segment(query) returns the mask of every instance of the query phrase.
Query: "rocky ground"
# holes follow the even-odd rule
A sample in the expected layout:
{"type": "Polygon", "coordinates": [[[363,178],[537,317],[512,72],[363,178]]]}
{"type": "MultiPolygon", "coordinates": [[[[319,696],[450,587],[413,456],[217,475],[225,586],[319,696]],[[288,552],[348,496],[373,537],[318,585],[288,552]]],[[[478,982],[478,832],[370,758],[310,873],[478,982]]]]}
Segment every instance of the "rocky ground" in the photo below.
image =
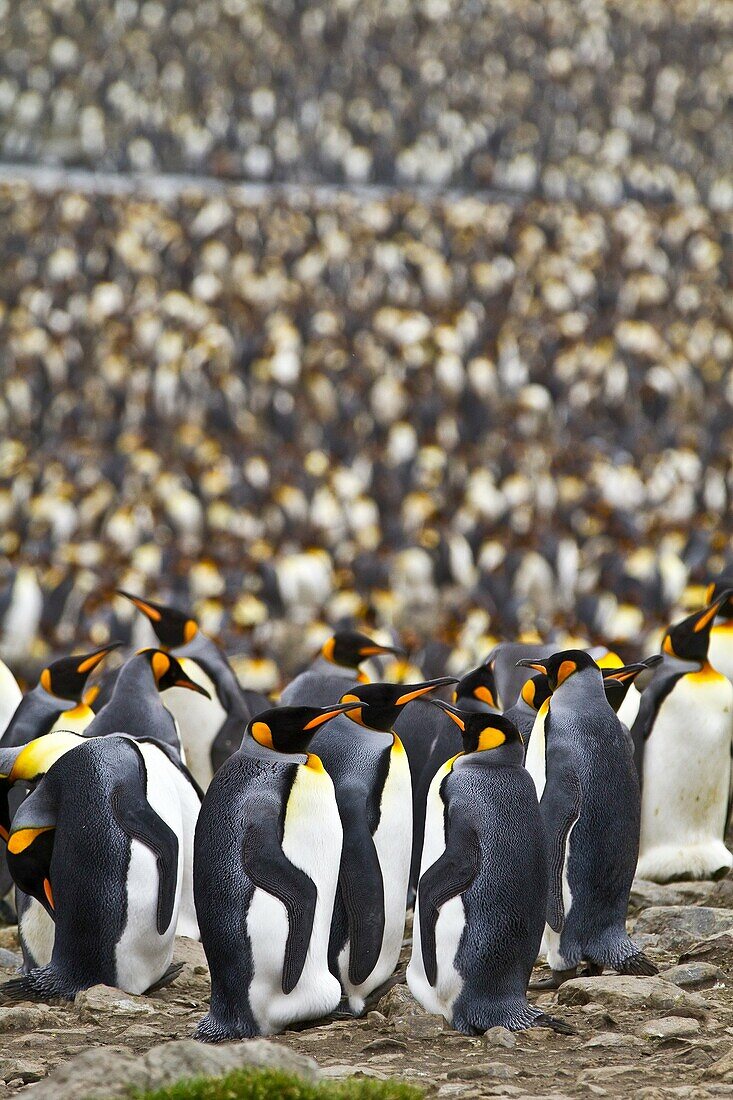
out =
{"type": "MultiPolygon", "coordinates": [[[[331,1079],[356,1074],[385,1079],[393,1076],[423,1085],[430,1097],[568,1097],[629,1095],[632,1088],[639,1100],[732,1095],[733,1086],[733,877],[717,883],[684,883],[663,887],[639,881],[632,892],[630,923],[640,943],[661,969],[660,979],[606,977],[569,982],[556,994],[532,994],[537,1003],[571,1024],[577,1033],[569,1038],[540,1028],[515,1035],[499,1028],[476,1040],[445,1029],[441,1019],[420,1011],[401,982],[394,986],[364,1020],[336,1021],[279,1036],[277,1043],[259,1042],[214,1048],[188,1043],[208,997],[208,976],[201,945],[181,939],[176,950],[184,969],[172,986],[150,997],[132,997],[101,986],[79,995],[72,1006],[19,1004],[0,1009],[0,1097],[25,1092],[30,1100],[81,1100],[86,1081],[103,1089],[97,1096],[120,1096],[128,1083],[145,1087],[197,1072],[222,1072],[244,1061],[284,1065],[331,1079]]],[[[9,977],[17,948],[14,929],[0,930],[0,961],[9,977]]]]}

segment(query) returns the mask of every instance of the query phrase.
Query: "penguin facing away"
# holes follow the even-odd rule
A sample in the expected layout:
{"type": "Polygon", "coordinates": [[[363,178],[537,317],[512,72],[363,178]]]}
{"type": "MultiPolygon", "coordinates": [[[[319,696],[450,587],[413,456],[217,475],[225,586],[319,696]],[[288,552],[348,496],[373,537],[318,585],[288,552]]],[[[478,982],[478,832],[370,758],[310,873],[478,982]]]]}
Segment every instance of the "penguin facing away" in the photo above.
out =
{"type": "Polygon", "coordinates": [[[522,764],[523,748],[520,732],[505,716],[463,711],[444,702],[434,701],[459,726],[464,750],[438,770],[429,790],[424,846],[415,914],[412,955],[407,970],[407,983],[413,995],[427,1011],[442,1015],[457,1031],[476,1036],[495,1026],[518,1030],[538,1025],[570,1032],[570,1028],[529,1004],[525,995],[542,936],[546,914],[547,873],[543,832],[534,784],[522,764]]]}
{"type": "Polygon", "coordinates": [[[92,709],[82,701],[89,674],[120,644],[116,642],[89,653],[60,659],[49,664],[41,673],[38,684],[22,698],[0,740],[1,748],[23,745],[50,731],[61,721],[79,732],[89,724],[94,716],[92,709]]]}
{"type": "Polygon", "coordinates": [[[196,1038],[210,1042],[278,1033],[294,1022],[322,1018],[338,1006],[341,986],[328,967],[328,943],[342,847],[342,830],[333,784],[317,755],[307,751],[315,731],[349,708],[342,705],[327,707],[284,707],[264,712],[249,723],[240,749],[217,772],[206,794],[196,830],[194,879],[196,905],[202,941],[212,975],[210,1011],[197,1027],[196,1038]]]}
{"type": "Polygon", "coordinates": [[[700,879],[717,877],[733,865],[733,857],[724,843],[730,803],[731,777],[731,742],[733,731],[733,684],[721,673],[716,671],[708,661],[709,634],[719,608],[733,596],[728,590],[707,607],[669,628],[663,642],[664,661],[643,694],[640,710],[631,732],[642,758],[641,838],[637,875],[660,883],[676,879],[700,879]]]}
{"type": "Polygon", "coordinates": [[[177,721],[190,770],[204,791],[219,767],[240,745],[244,730],[254,713],[226,656],[216,643],[205,635],[191,616],[177,610],[130,594],[121,590],[119,594],[130,600],[149,620],[162,648],[178,660],[186,676],[205,690],[200,699],[193,699],[173,685],[168,688],[162,701],[177,721]]]}
{"type": "Polygon", "coordinates": [[[177,721],[163,702],[170,688],[184,689],[191,698],[190,693],[208,698],[206,689],[188,676],[180,664],[171,654],[155,649],[143,649],[134,655],[119,669],[110,698],[94,717],[83,733],[87,736],[94,737],[117,733],[126,733],[136,737],[145,736],[167,745],[183,763],[187,763],[177,721]]]}
{"type": "Polygon", "coordinates": [[[28,1000],[71,999],[81,990],[102,982],[138,994],[169,978],[183,877],[181,806],[167,771],[172,765],[162,746],[142,745],[123,735],[89,739],[60,731],[46,736],[20,750],[9,772],[4,772],[6,781],[41,779],[15,815],[8,837],[8,862],[18,888],[38,902],[55,923],[50,960],[1,986],[5,999],[28,1000]]]}
{"type": "Polygon", "coordinates": [[[286,705],[326,705],[331,699],[339,697],[351,682],[365,682],[366,678],[359,670],[359,665],[371,657],[383,654],[401,654],[402,650],[397,647],[381,645],[365,635],[353,630],[338,631],[323,644],[319,654],[307,669],[294,678],[281,693],[281,704],[286,705]]]}
{"type": "Polygon", "coordinates": [[[651,975],[658,970],[627,936],[625,925],[629,895],[639,849],[640,793],[630,743],[605,694],[602,675],[592,657],[583,650],[566,650],[541,661],[527,660],[525,665],[545,674],[553,695],[539,710],[526,758],[526,766],[535,784],[547,844],[549,881],[546,931],[547,959],[554,975],[545,984],[553,988],[574,975],[581,962],[587,962],[593,974],[609,967],[622,974],[651,975]]]}

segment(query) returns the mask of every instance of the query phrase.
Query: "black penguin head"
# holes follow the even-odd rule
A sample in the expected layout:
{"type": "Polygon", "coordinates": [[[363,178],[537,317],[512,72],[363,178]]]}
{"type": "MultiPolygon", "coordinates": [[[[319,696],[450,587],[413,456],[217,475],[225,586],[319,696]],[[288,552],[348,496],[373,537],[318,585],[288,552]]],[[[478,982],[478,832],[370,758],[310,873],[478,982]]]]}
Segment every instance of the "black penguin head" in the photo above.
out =
{"type": "Polygon", "coordinates": [[[708,605],[717,600],[717,598],[728,591],[728,597],[724,603],[719,607],[715,617],[727,620],[733,620],[733,574],[721,574],[716,580],[708,586],[706,593],[706,602],[708,605]]]}
{"type": "Polygon", "coordinates": [[[246,731],[257,743],[266,748],[285,753],[305,753],[312,738],[321,726],[337,716],[346,713],[352,706],[351,702],[322,707],[304,706],[285,706],[264,711],[260,713],[247,724],[246,731]]]}
{"type": "Polygon", "coordinates": [[[669,628],[664,638],[662,648],[665,654],[688,661],[706,662],[711,630],[718,611],[733,597],[733,590],[725,588],[714,601],[700,611],[696,612],[669,628]]]}
{"type": "Polygon", "coordinates": [[[534,710],[538,711],[543,702],[550,698],[551,692],[546,674],[539,674],[528,679],[522,687],[520,694],[520,698],[529,706],[534,710]]]}
{"type": "Polygon", "coordinates": [[[345,630],[337,632],[323,644],[320,655],[334,664],[350,668],[357,669],[360,663],[372,656],[383,654],[395,654],[399,655],[404,652],[397,647],[384,646],[374,641],[364,634],[354,631],[345,630]]]}
{"type": "Polygon", "coordinates": [[[116,592],[131,601],[148,619],[151,623],[157,638],[163,648],[178,648],[190,642],[198,632],[199,628],[195,620],[188,615],[173,608],[152,602],[133,595],[119,588],[116,592]]]}
{"type": "Polygon", "coordinates": [[[598,670],[598,666],[591,656],[584,650],[567,650],[562,651],[542,660],[524,659],[517,662],[517,667],[528,667],[546,675],[550,691],[554,692],[572,675],[592,668],[598,670]]]}
{"type": "Polygon", "coordinates": [[[121,643],[115,642],[90,653],[56,660],[45,668],[41,674],[39,681],[45,691],[60,698],[68,700],[81,701],[88,675],[100,664],[107,654],[119,647],[121,643]]]}
{"type": "Polygon", "coordinates": [[[480,752],[498,748],[503,745],[514,743],[523,746],[523,739],[520,732],[511,720],[500,714],[489,714],[473,711],[464,711],[441,700],[431,700],[432,704],[443,710],[461,730],[464,753],[480,752]]]}
{"type": "Polygon", "coordinates": [[[642,673],[658,665],[663,659],[660,653],[647,658],[641,662],[615,668],[605,668],[601,670],[606,698],[615,711],[618,711],[635,679],[642,673]]]}
{"type": "Polygon", "coordinates": [[[456,677],[442,677],[433,680],[411,685],[384,683],[375,683],[356,687],[341,697],[340,702],[354,704],[353,710],[346,711],[348,717],[354,721],[371,729],[387,732],[391,730],[402,708],[412,701],[425,695],[442,686],[456,683],[456,677]],[[366,716],[362,710],[364,703],[368,708],[366,716]]]}
{"type": "Polygon", "coordinates": [[[150,648],[138,651],[135,657],[141,657],[149,663],[158,691],[161,692],[173,687],[185,688],[203,695],[207,698],[211,698],[208,691],[189,677],[180,664],[171,654],[159,649],[150,648]]]}
{"type": "Polygon", "coordinates": [[[453,701],[460,707],[462,699],[469,699],[473,701],[479,701],[493,708],[497,708],[497,692],[493,668],[493,661],[481,665],[464,676],[459,681],[455,690],[453,701]]]}

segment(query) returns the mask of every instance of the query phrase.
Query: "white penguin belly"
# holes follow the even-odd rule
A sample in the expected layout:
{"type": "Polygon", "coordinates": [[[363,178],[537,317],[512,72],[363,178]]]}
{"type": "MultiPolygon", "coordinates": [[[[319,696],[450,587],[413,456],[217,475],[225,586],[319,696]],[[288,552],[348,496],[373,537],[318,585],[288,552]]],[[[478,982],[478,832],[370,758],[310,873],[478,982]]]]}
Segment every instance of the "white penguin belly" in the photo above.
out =
{"type": "Polygon", "coordinates": [[[538,801],[542,798],[546,782],[546,748],[545,723],[548,711],[548,700],[541,705],[535,720],[526,753],[525,767],[530,774],[535,785],[538,801]]]}
{"type": "Polygon", "coordinates": [[[730,782],[730,760],[733,713],[733,687],[725,677],[710,671],[684,676],[662,703],[644,751],[640,852],[636,875],[659,882],[681,877],[705,878],[724,867],[733,866],[733,857],[723,843],[730,782]]]}
{"type": "Polygon", "coordinates": [[[178,792],[169,770],[174,767],[161,751],[151,744],[140,744],[147,772],[147,801],[178,837],[178,852],[175,899],[171,922],[161,936],[157,929],[157,915],[159,888],[159,876],[155,854],[139,841],[132,839],[126,887],[127,895],[127,916],[125,926],[115,951],[117,986],[129,993],[141,994],[164,974],[172,959],[181,893],[184,861],[183,827],[178,792]]]}
{"type": "Polygon", "coordinates": [[[6,729],[16,709],[22,698],[22,693],[12,673],[5,663],[0,660],[0,737],[6,729]]]}
{"type": "Polygon", "coordinates": [[[198,663],[188,658],[180,658],[179,661],[187,676],[210,693],[210,699],[188,689],[172,687],[161,694],[164,704],[173,716],[178,726],[188,768],[204,792],[214,776],[211,759],[211,748],[216,737],[227,717],[227,713],[219,701],[215,685],[198,663]]]}
{"type": "Polygon", "coordinates": [[[622,724],[630,730],[633,725],[638,713],[641,701],[641,694],[636,687],[632,684],[629,689],[626,696],[618,710],[617,715],[622,724]]]}
{"type": "Polygon", "coordinates": [[[733,682],[733,623],[717,623],[711,631],[708,655],[711,666],[726,677],[729,681],[733,682]]]}
{"type": "Polygon", "coordinates": [[[376,965],[364,983],[354,987],[348,977],[350,954],[350,941],[346,943],[339,958],[339,970],[344,991],[354,1012],[359,1013],[363,1010],[366,996],[386,981],[393,973],[398,961],[403,940],[412,843],[412,793],[410,772],[406,754],[400,741],[397,737],[390,754],[390,767],[382,792],[379,824],[373,838],[383,878],[385,923],[381,950],[376,965]]]}
{"type": "Polygon", "coordinates": [[[332,781],[315,757],[310,757],[313,764],[300,766],[288,800],[285,818],[282,850],[289,860],[311,878],[318,890],[312,933],[302,974],[295,988],[288,995],[282,992],[282,974],[288,931],[287,911],[280,901],[259,887],[255,889],[247,914],[247,927],[251,946],[253,975],[249,990],[249,1003],[262,1035],[277,1034],[290,1023],[325,1016],[337,1007],[341,994],[340,984],[328,969],[328,944],[342,848],[342,828],[332,781]]]}
{"type": "MultiPolygon", "coordinates": [[[[560,952],[560,941],[562,929],[557,933],[546,923],[539,953],[546,955],[547,961],[552,970],[559,971],[569,969],[569,965],[560,952]]],[[[573,898],[569,882],[568,870],[571,840],[576,821],[569,830],[566,842],[562,873],[562,895],[564,920],[567,920],[571,910],[573,898]]]]}
{"type": "MultiPolygon", "coordinates": [[[[421,943],[419,893],[415,904],[412,952],[406,975],[408,987],[415,998],[426,1011],[443,1016],[450,1022],[453,1014],[453,1006],[462,989],[463,979],[455,968],[454,961],[465,924],[465,912],[462,897],[455,897],[442,906],[437,919],[435,933],[436,941],[437,977],[435,986],[430,986],[425,973],[421,943]]],[[[420,876],[442,856],[445,850],[444,804],[440,795],[440,787],[451,766],[450,762],[440,768],[430,786],[427,799],[425,829],[420,871],[420,876]]]]}
{"type": "Polygon", "coordinates": [[[55,923],[41,904],[34,898],[30,898],[29,903],[19,922],[19,931],[21,939],[27,953],[32,957],[32,966],[46,966],[51,960],[55,937],[55,923]]]}

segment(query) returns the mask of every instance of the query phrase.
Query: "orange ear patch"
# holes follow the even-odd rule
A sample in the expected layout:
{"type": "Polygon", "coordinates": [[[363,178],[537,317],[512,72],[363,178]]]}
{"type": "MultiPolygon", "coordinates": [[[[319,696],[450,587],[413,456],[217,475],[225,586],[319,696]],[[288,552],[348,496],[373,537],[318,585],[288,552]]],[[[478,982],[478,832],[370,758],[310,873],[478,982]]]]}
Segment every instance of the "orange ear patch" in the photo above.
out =
{"type": "Polygon", "coordinates": [[[479,685],[474,691],[474,697],[492,707],[496,705],[493,695],[490,689],[483,685],[479,685]]]}
{"type": "Polygon", "coordinates": [[[268,724],[260,721],[256,721],[252,724],[251,733],[254,739],[261,745],[270,749],[274,749],[271,730],[268,724]]]}
{"type": "Polygon", "coordinates": [[[571,675],[577,671],[577,666],[575,661],[565,660],[559,666],[557,678],[557,685],[559,686],[571,675]]]}
{"type": "Polygon", "coordinates": [[[164,654],[160,652],[155,652],[150,663],[157,683],[167,672],[170,668],[170,659],[164,654]]]}
{"type": "Polygon", "coordinates": [[[478,751],[483,751],[492,749],[501,746],[506,740],[506,736],[504,732],[494,727],[489,726],[480,731],[478,742],[478,751]]]}
{"type": "Polygon", "coordinates": [[[40,684],[47,692],[52,693],[51,675],[49,669],[44,669],[41,674],[40,679],[40,684]]]}

